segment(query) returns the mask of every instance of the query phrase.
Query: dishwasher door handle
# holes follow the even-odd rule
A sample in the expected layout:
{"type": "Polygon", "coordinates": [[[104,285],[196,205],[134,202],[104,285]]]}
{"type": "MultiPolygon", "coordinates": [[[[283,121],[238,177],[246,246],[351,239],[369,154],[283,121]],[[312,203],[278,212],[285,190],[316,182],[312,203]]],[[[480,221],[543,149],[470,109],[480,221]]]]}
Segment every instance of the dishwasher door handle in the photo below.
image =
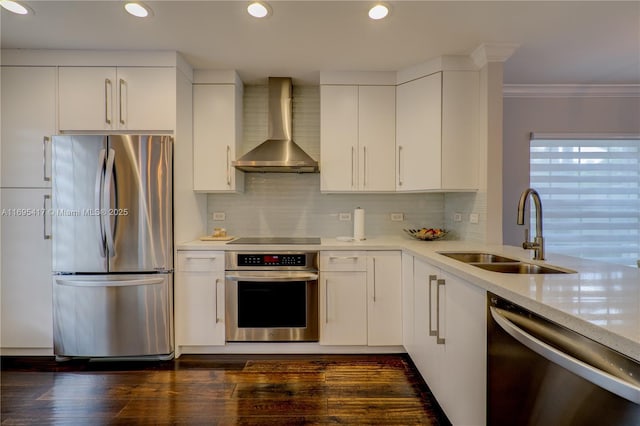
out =
{"type": "Polygon", "coordinates": [[[640,387],[624,381],[619,378],[598,369],[559,350],[538,339],[520,328],[503,316],[498,308],[490,307],[491,316],[502,329],[519,342],[531,350],[553,363],[560,366],[590,382],[636,404],[640,404],[640,387]]]}

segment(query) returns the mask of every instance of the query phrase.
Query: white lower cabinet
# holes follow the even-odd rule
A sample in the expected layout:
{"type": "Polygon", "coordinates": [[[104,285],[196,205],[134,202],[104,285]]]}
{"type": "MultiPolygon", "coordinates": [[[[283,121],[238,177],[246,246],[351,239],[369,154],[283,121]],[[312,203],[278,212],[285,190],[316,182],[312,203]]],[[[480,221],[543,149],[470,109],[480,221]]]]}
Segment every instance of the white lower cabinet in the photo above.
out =
{"type": "Polygon", "coordinates": [[[320,335],[319,344],[324,345],[367,345],[367,257],[366,252],[321,252],[320,259],[320,335]]]}
{"type": "Polygon", "coordinates": [[[50,189],[2,188],[0,194],[2,215],[1,219],[2,255],[1,259],[0,312],[0,345],[4,355],[44,355],[53,354],[52,296],[51,263],[50,215],[46,214],[42,207],[50,208],[50,189]]]}
{"type": "Polygon", "coordinates": [[[184,351],[179,347],[190,346],[216,346],[225,344],[225,302],[224,265],[224,252],[212,251],[178,251],[176,273],[174,287],[174,302],[176,350],[177,354],[184,351]]]}
{"type": "Polygon", "coordinates": [[[372,346],[383,346],[402,345],[402,293],[401,270],[401,253],[397,251],[381,251],[379,252],[370,252],[367,259],[367,292],[368,324],[367,345],[372,346]]]}
{"type": "Polygon", "coordinates": [[[413,340],[408,349],[410,356],[453,425],[484,425],[486,421],[486,291],[418,259],[414,259],[413,340]]]}
{"type": "Polygon", "coordinates": [[[364,251],[350,252],[321,252],[320,260],[320,345],[354,345],[389,346],[402,344],[402,334],[401,255],[399,251],[368,252],[364,251]]]}

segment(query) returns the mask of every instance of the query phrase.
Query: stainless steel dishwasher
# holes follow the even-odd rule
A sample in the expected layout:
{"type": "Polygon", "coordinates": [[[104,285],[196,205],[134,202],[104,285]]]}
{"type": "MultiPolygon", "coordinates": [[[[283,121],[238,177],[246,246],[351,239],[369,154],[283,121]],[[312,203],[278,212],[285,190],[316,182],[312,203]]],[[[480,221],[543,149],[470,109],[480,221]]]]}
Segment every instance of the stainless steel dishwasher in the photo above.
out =
{"type": "Polygon", "coordinates": [[[488,366],[487,425],[582,425],[640,425],[640,364],[633,360],[601,344],[530,312],[523,308],[497,296],[489,293],[488,298],[488,366]]]}

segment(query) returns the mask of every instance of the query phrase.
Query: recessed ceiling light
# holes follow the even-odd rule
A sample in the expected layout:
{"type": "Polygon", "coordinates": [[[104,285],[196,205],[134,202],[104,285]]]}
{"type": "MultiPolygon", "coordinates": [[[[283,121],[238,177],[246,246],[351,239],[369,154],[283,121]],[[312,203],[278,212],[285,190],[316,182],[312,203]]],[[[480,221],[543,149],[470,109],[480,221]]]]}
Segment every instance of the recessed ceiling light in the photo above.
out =
{"type": "Polygon", "coordinates": [[[124,7],[127,12],[133,16],[143,18],[152,15],[152,12],[150,8],[144,4],[140,2],[127,2],[124,7]]]}
{"type": "Polygon", "coordinates": [[[0,0],[0,6],[9,11],[16,14],[23,15],[29,14],[30,9],[16,1],[12,0],[0,0]]]}
{"type": "Polygon", "coordinates": [[[377,20],[385,18],[388,15],[389,11],[389,6],[385,4],[381,3],[379,3],[375,5],[369,10],[368,15],[371,19],[377,20]]]}
{"type": "Polygon", "coordinates": [[[258,18],[262,18],[268,16],[271,12],[270,6],[266,3],[258,1],[250,3],[247,8],[247,12],[252,16],[258,18]]]}

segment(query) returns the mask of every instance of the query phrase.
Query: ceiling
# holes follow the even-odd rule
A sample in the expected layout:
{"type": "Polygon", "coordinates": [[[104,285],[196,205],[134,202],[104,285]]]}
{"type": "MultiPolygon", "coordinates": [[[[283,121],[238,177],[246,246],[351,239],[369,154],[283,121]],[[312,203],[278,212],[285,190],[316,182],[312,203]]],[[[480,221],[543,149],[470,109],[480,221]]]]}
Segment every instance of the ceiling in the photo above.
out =
{"type": "Polygon", "coordinates": [[[1,10],[1,47],[8,48],[142,50],[178,50],[196,69],[236,69],[246,84],[257,84],[270,75],[292,76],[296,84],[318,84],[320,70],[393,71],[424,62],[441,55],[467,55],[483,42],[515,43],[521,45],[505,64],[504,81],[513,84],[640,84],[640,1],[501,1],[495,2],[473,1],[389,1],[392,13],[383,21],[372,21],[366,15],[373,1],[271,1],[272,16],[259,20],[246,14],[247,1],[145,1],[155,12],[151,19],[140,19],[125,14],[121,1],[26,1],[36,14],[29,16],[18,16],[1,10]]]}

